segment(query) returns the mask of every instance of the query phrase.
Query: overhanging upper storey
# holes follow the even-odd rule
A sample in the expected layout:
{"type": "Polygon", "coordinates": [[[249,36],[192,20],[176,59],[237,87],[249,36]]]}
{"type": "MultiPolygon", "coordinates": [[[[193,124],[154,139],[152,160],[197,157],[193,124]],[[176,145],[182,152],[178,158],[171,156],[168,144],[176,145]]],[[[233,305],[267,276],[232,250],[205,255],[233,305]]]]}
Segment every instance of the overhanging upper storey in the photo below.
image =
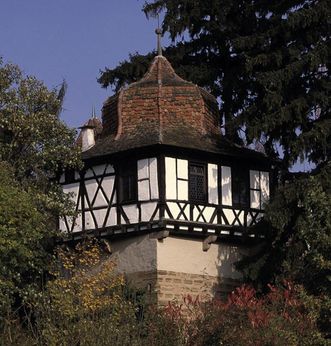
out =
{"type": "Polygon", "coordinates": [[[164,56],[156,56],[144,78],[129,85],[104,103],[102,114],[102,127],[94,118],[85,124],[89,135],[95,134],[95,144],[89,149],[91,141],[87,141],[87,150],[82,153],[85,166],[80,172],[66,172],[61,179],[64,191],[69,192],[76,206],[77,216],[73,219],[65,217],[60,220],[60,229],[69,233],[75,238],[91,233],[101,236],[114,236],[142,232],[165,231],[180,235],[237,239],[258,238],[262,235],[250,231],[262,217],[272,189],[273,176],[270,162],[263,154],[230,143],[221,135],[218,105],[214,97],[199,87],[179,77],[164,56]]]}

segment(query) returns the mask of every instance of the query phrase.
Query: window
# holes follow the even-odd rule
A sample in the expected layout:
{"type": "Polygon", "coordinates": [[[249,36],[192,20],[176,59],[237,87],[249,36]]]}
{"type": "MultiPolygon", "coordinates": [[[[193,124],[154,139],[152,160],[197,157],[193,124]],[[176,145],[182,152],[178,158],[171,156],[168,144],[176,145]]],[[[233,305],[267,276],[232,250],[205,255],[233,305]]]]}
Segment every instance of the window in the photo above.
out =
{"type": "Polygon", "coordinates": [[[119,191],[120,201],[123,202],[128,202],[135,201],[137,198],[137,172],[136,163],[135,161],[132,163],[127,164],[123,165],[120,169],[119,186],[119,191]]]}
{"type": "Polygon", "coordinates": [[[253,170],[250,170],[250,207],[256,209],[264,209],[264,207],[269,198],[269,172],[253,170]]]}
{"type": "Polygon", "coordinates": [[[233,167],[232,170],[232,203],[234,207],[247,207],[248,205],[248,172],[244,169],[240,167],[233,167]]]}
{"type": "Polygon", "coordinates": [[[203,202],[203,203],[207,201],[207,187],[206,170],[206,166],[202,164],[189,163],[189,200],[193,202],[203,202]]]}

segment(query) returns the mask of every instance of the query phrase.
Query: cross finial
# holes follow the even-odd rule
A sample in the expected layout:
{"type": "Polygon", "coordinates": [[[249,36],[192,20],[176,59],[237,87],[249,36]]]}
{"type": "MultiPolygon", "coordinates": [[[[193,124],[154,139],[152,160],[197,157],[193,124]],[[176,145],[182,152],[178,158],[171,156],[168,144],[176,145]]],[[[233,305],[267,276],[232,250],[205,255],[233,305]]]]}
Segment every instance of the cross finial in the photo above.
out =
{"type": "Polygon", "coordinates": [[[96,118],[95,107],[93,104],[92,111],[92,118],[96,118]]]}
{"type": "Polygon", "coordinates": [[[157,51],[159,56],[162,56],[162,49],[161,44],[162,30],[160,29],[159,22],[159,14],[157,15],[158,19],[158,27],[155,31],[155,32],[157,35],[157,51]]]}

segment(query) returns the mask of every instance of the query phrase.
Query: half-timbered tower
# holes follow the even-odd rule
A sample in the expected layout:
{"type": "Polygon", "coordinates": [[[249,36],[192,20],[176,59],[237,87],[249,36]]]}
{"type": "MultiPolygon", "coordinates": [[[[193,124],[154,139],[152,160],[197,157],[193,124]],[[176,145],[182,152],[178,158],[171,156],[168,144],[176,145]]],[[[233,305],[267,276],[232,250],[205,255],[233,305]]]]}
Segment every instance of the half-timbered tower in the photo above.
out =
{"type": "Polygon", "coordinates": [[[125,272],[131,280],[151,293],[156,294],[159,301],[163,302],[186,293],[208,295],[228,290],[240,277],[233,264],[245,253],[250,252],[249,241],[260,237],[251,230],[262,216],[265,204],[269,197],[270,164],[263,154],[231,144],[221,136],[218,104],[214,97],[202,88],[179,77],[165,57],[158,55],[154,59],[146,75],[139,81],[129,85],[105,101],[102,111],[102,128],[96,119],[91,119],[81,128],[80,141],[85,168],[79,172],[67,172],[61,179],[65,192],[71,192],[79,213],[75,220],[65,218],[60,221],[60,228],[76,240],[89,234],[108,239],[111,245],[112,258],[116,258],[119,270],[125,272]]]}

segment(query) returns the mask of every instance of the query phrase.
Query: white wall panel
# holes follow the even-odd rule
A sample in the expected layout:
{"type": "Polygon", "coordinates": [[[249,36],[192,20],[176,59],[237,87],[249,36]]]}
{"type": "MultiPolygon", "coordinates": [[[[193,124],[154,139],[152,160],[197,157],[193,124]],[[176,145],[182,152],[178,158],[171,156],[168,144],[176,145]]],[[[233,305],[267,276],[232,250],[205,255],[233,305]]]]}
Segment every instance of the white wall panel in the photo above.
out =
{"type": "Polygon", "coordinates": [[[166,199],[177,199],[177,187],[176,166],[176,159],[167,157],[165,159],[165,165],[166,185],[166,199]]]}
{"type": "Polygon", "coordinates": [[[159,198],[158,181],[157,161],[157,159],[155,158],[150,158],[149,160],[149,164],[150,184],[151,194],[150,198],[153,199],[157,199],[159,198]]]}
{"type": "Polygon", "coordinates": [[[251,190],[250,193],[250,207],[253,208],[260,209],[260,191],[258,190],[251,190]]]}
{"type": "MultiPolygon", "coordinates": [[[[207,222],[210,222],[211,219],[215,210],[215,208],[213,207],[206,207],[203,212],[203,215],[207,222]]],[[[216,216],[212,223],[217,223],[217,218],[216,216]]]]}
{"type": "Polygon", "coordinates": [[[230,209],[223,209],[224,214],[228,221],[230,225],[232,224],[235,218],[235,216],[232,210],[230,209]]]}
{"type": "Polygon", "coordinates": [[[166,206],[168,206],[173,218],[176,219],[176,218],[180,212],[180,209],[178,205],[176,205],[178,204],[174,202],[170,202],[166,204],[168,205],[166,206]]]}
{"type": "Polygon", "coordinates": [[[255,170],[250,170],[250,188],[253,189],[260,189],[260,172],[255,170]]]}
{"type": "Polygon", "coordinates": [[[98,185],[95,179],[91,179],[93,180],[89,180],[85,181],[85,186],[88,198],[89,198],[90,203],[92,203],[94,197],[97,189],[98,185]]]}
{"type": "MultiPolygon", "coordinates": [[[[102,182],[102,187],[107,196],[107,197],[110,201],[113,192],[115,179],[115,176],[107,176],[109,177],[105,177],[102,182]]],[[[114,200],[113,203],[115,202],[114,200]]]]}
{"type": "Polygon", "coordinates": [[[146,159],[138,160],[137,164],[138,178],[138,198],[140,201],[144,201],[152,199],[158,199],[158,188],[157,165],[157,158],[148,158],[146,159]]]}
{"type": "Polygon", "coordinates": [[[216,164],[208,164],[208,202],[212,204],[218,204],[218,168],[216,164]]]}
{"type": "Polygon", "coordinates": [[[93,207],[97,207],[106,206],[108,203],[106,199],[104,194],[101,189],[99,189],[95,198],[95,203],[94,201],[93,207]]]}
{"type": "MultiPolygon", "coordinates": [[[[146,222],[150,221],[151,218],[154,212],[157,205],[157,203],[156,202],[152,202],[150,203],[145,203],[141,204],[141,221],[146,222]]],[[[159,219],[158,213],[154,219],[159,219]]]]}
{"type": "Polygon", "coordinates": [[[139,201],[143,201],[150,200],[150,184],[149,179],[147,180],[138,181],[138,197],[139,201]]]}
{"type": "Polygon", "coordinates": [[[188,179],[188,162],[187,160],[177,159],[177,178],[180,179],[188,179]]]}
{"type": "Polygon", "coordinates": [[[269,199],[270,195],[269,182],[269,172],[261,172],[261,202],[262,206],[261,207],[263,208],[265,204],[269,199]]]}
{"type": "Polygon", "coordinates": [[[188,181],[186,180],[177,180],[178,192],[178,197],[177,195],[178,200],[188,200],[188,181]]]}
{"type": "Polygon", "coordinates": [[[88,169],[85,174],[85,178],[89,178],[94,177],[94,173],[93,173],[92,169],[88,169]]]}
{"type": "Polygon", "coordinates": [[[231,177],[231,168],[226,166],[222,166],[221,168],[222,184],[222,205],[226,205],[231,206],[232,204],[232,196],[231,177]]]}
{"type": "Polygon", "coordinates": [[[139,221],[138,214],[138,209],[136,205],[134,204],[135,205],[131,205],[123,206],[123,209],[125,213],[128,218],[130,223],[137,223],[139,221]]]}
{"type": "Polygon", "coordinates": [[[73,232],[78,232],[82,231],[82,219],[81,215],[78,215],[74,221],[74,225],[73,232]]]}
{"type": "Polygon", "coordinates": [[[106,169],[105,174],[110,174],[115,172],[114,169],[114,167],[112,165],[108,164],[106,169]]]}
{"type": "MultiPolygon", "coordinates": [[[[77,183],[67,184],[69,185],[64,185],[63,188],[64,193],[66,193],[70,194],[70,198],[76,205],[77,203],[79,191],[79,186],[80,186],[79,182],[75,182],[77,183]]],[[[81,204],[79,199],[78,204],[78,209],[81,209],[81,204]]]]}
{"type": "Polygon", "coordinates": [[[111,208],[110,212],[106,221],[105,227],[106,225],[106,227],[116,225],[117,223],[117,215],[116,208],[111,208]]]}
{"type": "Polygon", "coordinates": [[[103,165],[98,165],[93,167],[93,172],[94,170],[95,175],[99,176],[104,174],[106,166],[105,164],[101,164],[103,165]]]}
{"type": "Polygon", "coordinates": [[[96,219],[98,227],[99,228],[103,227],[103,224],[106,216],[107,210],[107,208],[103,208],[105,209],[98,209],[93,211],[93,213],[96,219]]]}
{"type": "Polygon", "coordinates": [[[59,220],[59,230],[62,231],[66,232],[67,231],[66,222],[65,224],[65,219],[64,217],[60,217],[59,220]]]}
{"type": "Polygon", "coordinates": [[[96,227],[96,226],[93,219],[91,212],[86,212],[85,210],[85,229],[95,229],[96,227]]]}
{"type": "Polygon", "coordinates": [[[138,180],[145,179],[149,179],[149,159],[141,159],[143,160],[138,160],[137,165],[138,176],[138,180]]]}

